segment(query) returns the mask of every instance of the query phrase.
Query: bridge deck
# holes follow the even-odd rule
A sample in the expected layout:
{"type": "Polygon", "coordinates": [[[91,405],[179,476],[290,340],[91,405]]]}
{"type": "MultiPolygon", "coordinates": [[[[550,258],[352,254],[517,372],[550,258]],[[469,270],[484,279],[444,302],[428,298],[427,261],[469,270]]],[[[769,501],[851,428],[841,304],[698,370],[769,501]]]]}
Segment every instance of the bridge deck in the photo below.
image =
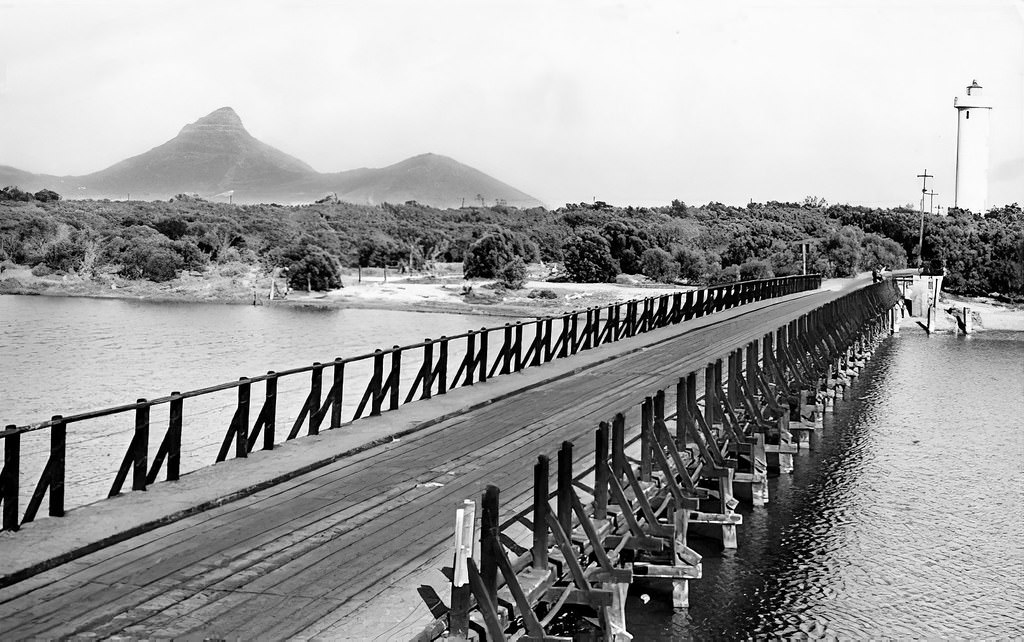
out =
{"type": "MultiPolygon", "coordinates": [[[[653,390],[784,323],[838,296],[837,292],[821,291],[746,306],[661,330],[607,347],[627,354],[458,415],[396,441],[361,452],[249,496],[156,529],[54,568],[0,591],[0,633],[5,639],[124,635],[253,638],[405,639],[432,619],[415,592],[418,585],[429,582],[447,599],[440,567],[450,562],[454,509],[465,498],[478,498],[487,483],[501,487],[503,518],[528,504],[532,496],[532,463],[538,453],[553,454],[562,440],[578,441],[580,458],[590,452],[590,435],[598,422],[637,404],[653,390]],[[657,345],[637,352],[638,345],[657,345]]],[[[488,384],[474,386],[473,394],[486,394],[488,384]]],[[[406,409],[387,414],[398,420],[406,409]]]]}

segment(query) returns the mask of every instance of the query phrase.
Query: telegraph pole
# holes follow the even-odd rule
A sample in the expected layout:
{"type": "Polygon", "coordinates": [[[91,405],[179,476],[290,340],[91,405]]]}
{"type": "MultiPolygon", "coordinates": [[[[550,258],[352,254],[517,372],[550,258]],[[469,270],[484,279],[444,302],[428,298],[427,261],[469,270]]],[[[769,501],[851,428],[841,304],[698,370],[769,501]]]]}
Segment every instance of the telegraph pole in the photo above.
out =
{"type": "Polygon", "coordinates": [[[923,247],[924,212],[924,197],[927,193],[927,178],[932,178],[935,176],[927,174],[927,169],[925,169],[923,174],[916,176],[922,178],[922,195],[920,203],[920,210],[921,214],[920,223],[919,240],[917,262],[917,267],[921,267],[923,263],[922,259],[923,247]]]}

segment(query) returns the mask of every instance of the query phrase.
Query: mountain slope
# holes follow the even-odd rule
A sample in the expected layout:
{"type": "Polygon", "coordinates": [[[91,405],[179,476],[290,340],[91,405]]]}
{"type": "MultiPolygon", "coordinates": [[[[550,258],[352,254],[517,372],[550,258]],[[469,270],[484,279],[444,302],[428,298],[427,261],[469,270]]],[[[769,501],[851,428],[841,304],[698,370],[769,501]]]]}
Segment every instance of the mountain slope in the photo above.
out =
{"type": "Polygon", "coordinates": [[[483,198],[488,204],[500,201],[520,207],[541,205],[537,199],[473,168],[445,156],[423,154],[380,169],[365,168],[336,173],[319,173],[304,162],[256,139],[248,132],[233,108],[223,107],[186,126],[171,140],[142,154],[124,160],[100,171],[82,176],[58,177],[32,174],[0,165],[0,183],[17,185],[33,191],[47,186],[70,198],[119,198],[164,199],[180,193],[196,193],[209,198],[232,190],[234,202],[310,202],[334,192],[343,200],[361,203],[401,202],[412,200],[438,207],[455,207],[483,198]]]}
{"type": "Polygon", "coordinates": [[[471,204],[480,197],[492,204],[499,200],[520,207],[529,207],[541,205],[537,199],[486,174],[446,156],[429,153],[416,156],[381,169],[366,169],[325,176],[323,185],[329,191],[337,192],[340,198],[353,202],[369,203],[417,201],[421,203],[439,207],[458,207],[464,203],[471,204]]]}
{"type": "Polygon", "coordinates": [[[262,186],[283,185],[316,173],[309,165],[254,138],[245,129],[241,120],[231,107],[224,107],[184,127],[175,138],[138,156],[129,158],[101,171],[77,179],[89,190],[117,194],[132,192],[138,194],[171,195],[182,192],[215,193],[233,189],[244,190],[262,186]]]}

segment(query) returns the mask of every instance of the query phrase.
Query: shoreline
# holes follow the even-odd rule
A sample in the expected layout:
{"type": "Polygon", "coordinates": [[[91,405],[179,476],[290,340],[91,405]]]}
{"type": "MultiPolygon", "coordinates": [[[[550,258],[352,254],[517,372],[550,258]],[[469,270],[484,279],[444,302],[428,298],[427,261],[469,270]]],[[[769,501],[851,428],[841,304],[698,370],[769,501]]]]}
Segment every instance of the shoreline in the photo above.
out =
{"type": "MultiPolygon", "coordinates": [[[[492,280],[464,280],[460,273],[399,275],[382,276],[381,269],[364,269],[361,280],[354,270],[342,274],[343,288],[324,292],[289,291],[285,298],[268,299],[271,277],[255,268],[239,266],[212,268],[203,273],[186,273],[165,283],[125,279],[113,274],[103,274],[91,279],[75,275],[34,276],[28,266],[15,266],[0,273],[0,295],[66,297],[168,303],[302,307],[332,309],[362,309],[490,316],[505,318],[548,317],[583,308],[609,305],[615,302],[694,289],[685,286],[645,283],[638,278],[626,283],[552,283],[532,278],[519,290],[494,289],[492,280]],[[535,295],[544,290],[549,298],[535,295]]],[[[278,279],[277,289],[283,288],[283,281],[278,279]]]]}
{"type": "MultiPolygon", "coordinates": [[[[361,280],[353,269],[342,274],[344,286],[340,289],[324,292],[290,291],[284,299],[267,300],[271,277],[254,267],[237,264],[210,268],[202,273],[186,273],[165,283],[126,279],[110,274],[102,274],[92,279],[75,275],[34,276],[28,266],[15,266],[0,273],[0,295],[47,296],[195,304],[279,306],[337,309],[360,309],[488,316],[503,318],[547,317],[590,307],[601,307],[628,300],[689,290],[693,287],[653,283],[638,277],[625,277],[616,283],[554,283],[541,280],[538,273],[519,290],[495,290],[489,280],[466,280],[458,273],[399,275],[383,276],[381,269],[364,269],[361,280]],[[542,291],[551,298],[540,298],[535,294],[542,291]]],[[[1024,305],[1004,304],[987,297],[965,297],[943,292],[940,296],[935,326],[937,332],[957,332],[956,318],[947,310],[966,306],[979,315],[975,323],[975,332],[991,330],[1024,331],[1024,305]]],[[[908,324],[925,320],[907,315],[903,319],[908,324]]]]}

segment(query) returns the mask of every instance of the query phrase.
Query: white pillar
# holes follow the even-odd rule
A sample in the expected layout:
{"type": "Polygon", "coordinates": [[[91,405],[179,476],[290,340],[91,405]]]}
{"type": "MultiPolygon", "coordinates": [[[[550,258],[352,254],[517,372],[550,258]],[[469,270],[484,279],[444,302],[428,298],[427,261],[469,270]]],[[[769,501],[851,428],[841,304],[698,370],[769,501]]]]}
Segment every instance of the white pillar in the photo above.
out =
{"type": "Polygon", "coordinates": [[[991,104],[981,96],[981,87],[975,80],[967,89],[967,95],[955,98],[954,103],[958,117],[955,189],[954,206],[969,210],[975,213],[984,214],[987,206],[987,192],[988,182],[990,113],[992,108],[991,104]]]}

